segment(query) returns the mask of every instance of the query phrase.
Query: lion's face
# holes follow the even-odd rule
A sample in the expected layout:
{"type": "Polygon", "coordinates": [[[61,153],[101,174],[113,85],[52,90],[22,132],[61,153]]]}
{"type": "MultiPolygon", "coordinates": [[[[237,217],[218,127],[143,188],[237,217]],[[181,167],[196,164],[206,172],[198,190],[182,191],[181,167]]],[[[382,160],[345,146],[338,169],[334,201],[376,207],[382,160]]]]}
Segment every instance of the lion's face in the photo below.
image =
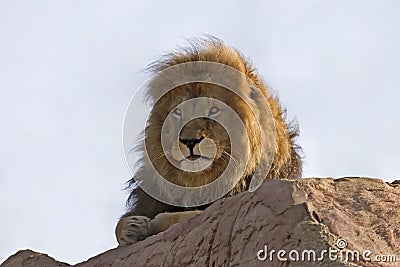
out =
{"type": "Polygon", "coordinates": [[[180,105],[172,109],[172,116],[169,117],[171,125],[178,126],[183,125],[182,129],[175,128],[168,136],[170,140],[177,139],[177,142],[172,142],[170,149],[172,158],[179,164],[182,169],[189,170],[198,171],[206,167],[211,168],[213,161],[218,160],[226,153],[229,153],[230,143],[229,135],[221,124],[214,119],[226,120],[226,112],[224,112],[224,108],[219,102],[212,99],[203,98],[189,101],[184,105],[180,105]]]}
{"type": "MultiPolygon", "coordinates": [[[[258,126],[255,118],[249,108],[240,97],[225,89],[215,85],[199,83],[195,84],[189,84],[176,88],[165,95],[156,103],[150,116],[148,128],[146,134],[146,145],[149,156],[157,170],[166,179],[176,184],[184,186],[199,186],[210,183],[221,175],[227,166],[232,156],[232,149],[231,138],[239,141],[240,151],[254,151],[254,142],[257,142],[257,138],[249,140],[248,133],[254,137],[258,126]],[[242,130],[237,124],[238,116],[243,123],[244,127],[242,130]],[[236,118],[231,114],[237,114],[236,118]],[[231,129],[229,134],[227,128],[231,129]]],[[[246,163],[250,158],[245,158],[240,161],[246,163]]],[[[257,157],[257,152],[252,154],[257,157]]]]}

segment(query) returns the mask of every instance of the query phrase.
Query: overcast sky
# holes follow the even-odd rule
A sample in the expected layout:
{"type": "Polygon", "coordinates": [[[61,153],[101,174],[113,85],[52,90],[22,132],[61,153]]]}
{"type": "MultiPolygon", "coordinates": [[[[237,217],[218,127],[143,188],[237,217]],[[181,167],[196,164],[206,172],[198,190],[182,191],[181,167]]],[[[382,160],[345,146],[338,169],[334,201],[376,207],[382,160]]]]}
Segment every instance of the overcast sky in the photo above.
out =
{"type": "MultiPolygon", "coordinates": [[[[387,181],[399,179],[400,85],[400,1],[182,1],[66,1],[22,1],[2,0],[0,6],[0,262],[19,249],[28,248],[47,253],[56,258],[71,263],[79,262],[115,246],[114,228],[119,217],[123,212],[127,193],[122,190],[130,175],[125,165],[122,148],[122,127],[125,111],[134,92],[146,79],[143,69],[160,54],[185,42],[184,38],[200,36],[204,33],[215,35],[241,51],[252,60],[267,83],[278,92],[291,117],[297,117],[301,131],[300,143],[305,154],[304,177],[332,177],[355,176],[379,177],[387,181]]],[[[146,116],[139,108],[139,116],[146,116]]]]}

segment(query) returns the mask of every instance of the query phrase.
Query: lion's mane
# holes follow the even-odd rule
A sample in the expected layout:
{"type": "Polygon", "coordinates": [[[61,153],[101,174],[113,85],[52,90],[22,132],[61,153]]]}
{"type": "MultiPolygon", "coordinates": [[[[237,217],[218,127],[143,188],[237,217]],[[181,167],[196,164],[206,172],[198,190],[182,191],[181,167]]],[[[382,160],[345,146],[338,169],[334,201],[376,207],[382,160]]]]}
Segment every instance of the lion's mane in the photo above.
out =
{"type": "MultiPolygon", "coordinates": [[[[155,74],[177,64],[199,61],[204,61],[220,63],[231,67],[242,73],[253,82],[265,97],[271,111],[275,126],[276,148],[273,162],[266,179],[293,179],[301,177],[302,167],[302,161],[299,155],[301,148],[296,144],[295,140],[298,135],[297,124],[286,121],[285,112],[280,103],[276,94],[271,89],[267,87],[259,76],[256,70],[244,57],[241,53],[227,45],[219,39],[212,37],[208,37],[191,41],[189,46],[164,55],[161,59],[150,65],[149,70],[155,74]]],[[[162,150],[160,134],[163,121],[174,106],[173,101],[180,100],[201,96],[210,96],[232,105],[243,119],[250,142],[250,149],[251,155],[244,174],[228,195],[232,195],[247,190],[254,170],[260,162],[260,133],[254,128],[254,114],[232,95],[216,88],[211,91],[210,87],[197,84],[189,84],[168,93],[163,100],[157,102],[149,119],[149,123],[145,132],[146,150],[155,159],[153,163],[162,173],[169,174],[170,180],[177,184],[189,186],[196,186],[207,183],[212,180],[211,176],[221,173],[224,167],[217,164],[201,174],[190,174],[180,171],[175,171],[173,166],[168,162],[167,158],[162,156],[162,150]],[[190,184],[184,181],[198,181],[190,184]],[[189,180],[188,175],[193,175],[189,180]]],[[[130,181],[131,187],[135,183],[136,177],[143,176],[147,162],[143,160],[141,168],[130,181]]],[[[153,88],[149,88],[148,95],[150,100],[156,97],[157,93],[153,88]]],[[[135,205],[135,198],[137,193],[133,190],[130,196],[130,205],[135,205]]],[[[243,88],[243,92],[251,99],[251,91],[243,88]]],[[[143,153],[145,148],[140,148],[143,153]]]]}

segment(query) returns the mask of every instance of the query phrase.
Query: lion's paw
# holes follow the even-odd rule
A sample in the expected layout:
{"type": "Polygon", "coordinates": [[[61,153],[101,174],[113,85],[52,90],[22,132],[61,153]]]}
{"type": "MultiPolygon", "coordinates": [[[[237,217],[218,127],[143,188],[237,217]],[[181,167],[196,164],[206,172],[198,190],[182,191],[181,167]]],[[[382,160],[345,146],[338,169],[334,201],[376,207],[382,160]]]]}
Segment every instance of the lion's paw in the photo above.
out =
{"type": "Polygon", "coordinates": [[[116,235],[118,242],[120,246],[126,246],[137,242],[145,239],[149,234],[149,226],[150,218],[143,216],[127,216],[121,218],[117,225],[116,230],[116,235]]]}

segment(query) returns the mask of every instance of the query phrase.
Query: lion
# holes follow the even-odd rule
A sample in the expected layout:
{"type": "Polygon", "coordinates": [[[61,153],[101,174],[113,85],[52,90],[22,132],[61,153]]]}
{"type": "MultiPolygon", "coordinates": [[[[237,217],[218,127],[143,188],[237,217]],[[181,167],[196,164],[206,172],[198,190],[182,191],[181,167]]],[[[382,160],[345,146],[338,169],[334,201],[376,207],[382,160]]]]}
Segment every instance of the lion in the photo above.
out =
{"type": "MultiPolygon", "coordinates": [[[[262,101],[268,106],[274,127],[273,141],[274,151],[272,162],[264,179],[301,179],[302,169],[301,147],[296,144],[296,139],[299,133],[297,123],[286,121],[285,109],[281,105],[276,94],[266,86],[255,69],[240,52],[214,37],[192,40],[188,46],[167,54],[148,67],[155,76],[148,89],[148,98],[154,102],[144,134],[145,144],[137,149],[144,155],[139,162],[141,165],[130,181],[128,186],[131,190],[127,203],[129,211],[119,219],[115,232],[120,247],[132,244],[165,230],[173,224],[187,220],[201,213],[210,203],[194,206],[176,205],[161,201],[139,186],[137,181],[149,179],[151,175],[147,170],[152,166],[167,180],[175,185],[196,188],[213,182],[227,169],[234,150],[231,138],[236,138],[235,144],[249,152],[247,156],[235,161],[233,166],[242,166],[243,171],[228,192],[222,196],[227,197],[248,190],[257,166],[262,165],[267,158],[262,156],[263,144],[261,140],[263,127],[261,115],[262,101]],[[209,62],[234,69],[251,82],[252,86],[240,79],[236,83],[239,93],[232,92],[217,84],[198,82],[180,84],[160,97],[159,73],[172,67],[194,62],[209,62]],[[228,108],[235,112],[242,122],[244,133],[234,127],[233,133],[228,133],[221,121],[233,124],[228,108]],[[191,115],[195,111],[204,114],[187,121],[180,129],[174,129],[174,122],[181,121],[186,117],[191,115]],[[165,133],[166,145],[161,143],[163,126],[167,120],[173,127],[165,133]],[[179,167],[194,168],[194,171],[180,169],[179,167]],[[241,136],[246,134],[247,142],[241,136]],[[200,99],[199,101],[189,102],[193,99],[200,99]],[[179,106],[186,101],[187,105],[179,106]]],[[[223,71],[216,76],[225,78],[223,71]]],[[[170,75],[169,80],[173,82],[176,77],[170,75]]],[[[229,82],[236,78],[225,77],[229,82]]],[[[195,66],[193,71],[198,71],[195,66]]]]}

